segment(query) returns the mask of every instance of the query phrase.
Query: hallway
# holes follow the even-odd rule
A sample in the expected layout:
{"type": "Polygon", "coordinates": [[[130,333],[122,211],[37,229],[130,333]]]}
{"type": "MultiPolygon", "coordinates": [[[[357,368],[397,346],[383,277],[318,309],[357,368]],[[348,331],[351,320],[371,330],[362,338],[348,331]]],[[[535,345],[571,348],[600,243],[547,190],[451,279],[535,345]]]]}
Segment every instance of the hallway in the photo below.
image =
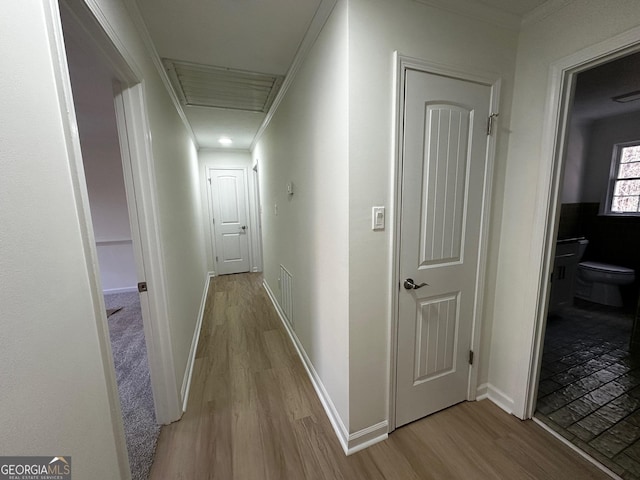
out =
{"type": "Polygon", "coordinates": [[[260,274],[244,274],[213,278],[208,294],[204,322],[200,337],[187,412],[180,421],[162,428],[151,479],[331,479],[351,479],[524,478],[609,478],[531,422],[523,422],[505,413],[488,401],[463,403],[397,430],[386,441],[348,457],[343,452],[302,365],[263,288],[260,274]]]}

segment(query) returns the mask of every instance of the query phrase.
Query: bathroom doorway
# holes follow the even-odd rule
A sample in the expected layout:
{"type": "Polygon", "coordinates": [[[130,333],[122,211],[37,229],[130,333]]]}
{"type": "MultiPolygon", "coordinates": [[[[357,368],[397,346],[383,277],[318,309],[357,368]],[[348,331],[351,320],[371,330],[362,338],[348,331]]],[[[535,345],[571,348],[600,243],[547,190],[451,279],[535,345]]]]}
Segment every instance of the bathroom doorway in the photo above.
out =
{"type": "Polygon", "coordinates": [[[557,236],[535,411],[535,417],[617,474],[626,478],[640,478],[640,353],[636,341],[640,262],[640,109],[640,52],[601,63],[576,75],[569,111],[557,218],[557,236]]]}

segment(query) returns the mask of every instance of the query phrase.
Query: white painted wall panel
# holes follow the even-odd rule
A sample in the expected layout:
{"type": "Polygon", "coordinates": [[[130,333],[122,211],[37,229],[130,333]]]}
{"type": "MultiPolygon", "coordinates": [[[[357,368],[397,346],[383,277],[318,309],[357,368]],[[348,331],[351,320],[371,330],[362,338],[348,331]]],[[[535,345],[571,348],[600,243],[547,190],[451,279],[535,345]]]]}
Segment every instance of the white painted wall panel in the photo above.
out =
{"type": "Polygon", "coordinates": [[[281,264],[292,274],[296,284],[292,287],[295,330],[334,404],[345,426],[349,426],[348,281],[349,248],[348,231],[348,87],[347,68],[348,50],[346,2],[339,2],[329,19],[269,126],[253,151],[253,158],[258,159],[264,239],[264,277],[277,298],[282,298],[278,285],[281,264]],[[287,195],[286,184],[291,181],[295,186],[295,194],[287,195]]]}
{"type": "MultiPolygon", "coordinates": [[[[492,222],[490,229],[487,285],[494,283],[500,246],[498,236],[502,206],[502,193],[505,186],[504,173],[509,132],[501,125],[508,125],[518,32],[407,0],[350,0],[349,5],[349,215],[350,328],[349,337],[350,378],[358,380],[350,385],[350,431],[357,431],[388,418],[388,352],[391,310],[391,278],[391,227],[381,232],[372,232],[370,228],[371,205],[388,205],[387,212],[392,212],[395,92],[393,86],[393,51],[457,69],[498,73],[503,79],[503,84],[493,187],[492,222]]],[[[484,303],[482,336],[483,344],[479,357],[479,384],[487,382],[493,311],[493,292],[489,290],[484,303]]]]}
{"type": "Polygon", "coordinates": [[[540,174],[548,168],[550,158],[541,158],[542,137],[545,126],[545,110],[548,92],[550,64],[590,46],[594,45],[640,24],[640,11],[636,0],[581,0],[569,3],[553,15],[526,27],[520,35],[512,117],[511,121],[503,124],[511,131],[502,214],[495,224],[500,234],[498,259],[495,286],[490,287],[495,299],[489,382],[515,401],[515,413],[522,414],[526,394],[529,356],[532,346],[537,305],[538,279],[542,261],[538,248],[544,235],[541,231],[533,231],[535,225],[542,224],[536,216],[545,215],[544,211],[538,209],[544,192],[537,191],[540,174]]]}
{"type": "Polygon", "coordinates": [[[25,1],[4,3],[0,23],[0,58],[11,67],[11,73],[0,75],[0,225],[0,297],[2,334],[0,338],[0,452],[4,455],[69,455],[73,458],[73,478],[123,478],[117,467],[116,444],[117,437],[113,427],[115,411],[107,398],[107,366],[101,353],[98,312],[92,299],[90,261],[83,246],[88,240],[78,221],[76,189],[61,120],[67,114],[61,110],[53,69],[53,60],[45,24],[46,1],[25,1]]]}

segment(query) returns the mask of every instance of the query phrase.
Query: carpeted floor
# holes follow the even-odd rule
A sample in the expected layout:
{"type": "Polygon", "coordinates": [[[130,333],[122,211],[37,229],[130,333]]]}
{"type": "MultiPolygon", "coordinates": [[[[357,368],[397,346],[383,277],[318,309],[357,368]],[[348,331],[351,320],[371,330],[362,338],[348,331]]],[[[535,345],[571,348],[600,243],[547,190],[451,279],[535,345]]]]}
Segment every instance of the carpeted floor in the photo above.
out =
{"type": "Polygon", "coordinates": [[[138,292],[105,295],[105,303],[108,310],[122,308],[112,313],[108,318],[112,349],[120,398],[132,478],[134,480],[146,480],[152,464],[160,428],[156,423],[143,326],[138,292]]]}

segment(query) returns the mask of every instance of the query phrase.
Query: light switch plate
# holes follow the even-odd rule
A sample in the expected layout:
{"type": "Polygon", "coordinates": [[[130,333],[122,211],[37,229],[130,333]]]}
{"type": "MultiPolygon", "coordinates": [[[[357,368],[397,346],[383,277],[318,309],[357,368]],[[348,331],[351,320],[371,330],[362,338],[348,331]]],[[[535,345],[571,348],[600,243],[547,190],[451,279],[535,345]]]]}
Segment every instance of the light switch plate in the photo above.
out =
{"type": "Polygon", "coordinates": [[[379,230],[384,230],[385,226],[385,207],[381,206],[373,206],[372,209],[372,230],[376,231],[379,230]]]}

